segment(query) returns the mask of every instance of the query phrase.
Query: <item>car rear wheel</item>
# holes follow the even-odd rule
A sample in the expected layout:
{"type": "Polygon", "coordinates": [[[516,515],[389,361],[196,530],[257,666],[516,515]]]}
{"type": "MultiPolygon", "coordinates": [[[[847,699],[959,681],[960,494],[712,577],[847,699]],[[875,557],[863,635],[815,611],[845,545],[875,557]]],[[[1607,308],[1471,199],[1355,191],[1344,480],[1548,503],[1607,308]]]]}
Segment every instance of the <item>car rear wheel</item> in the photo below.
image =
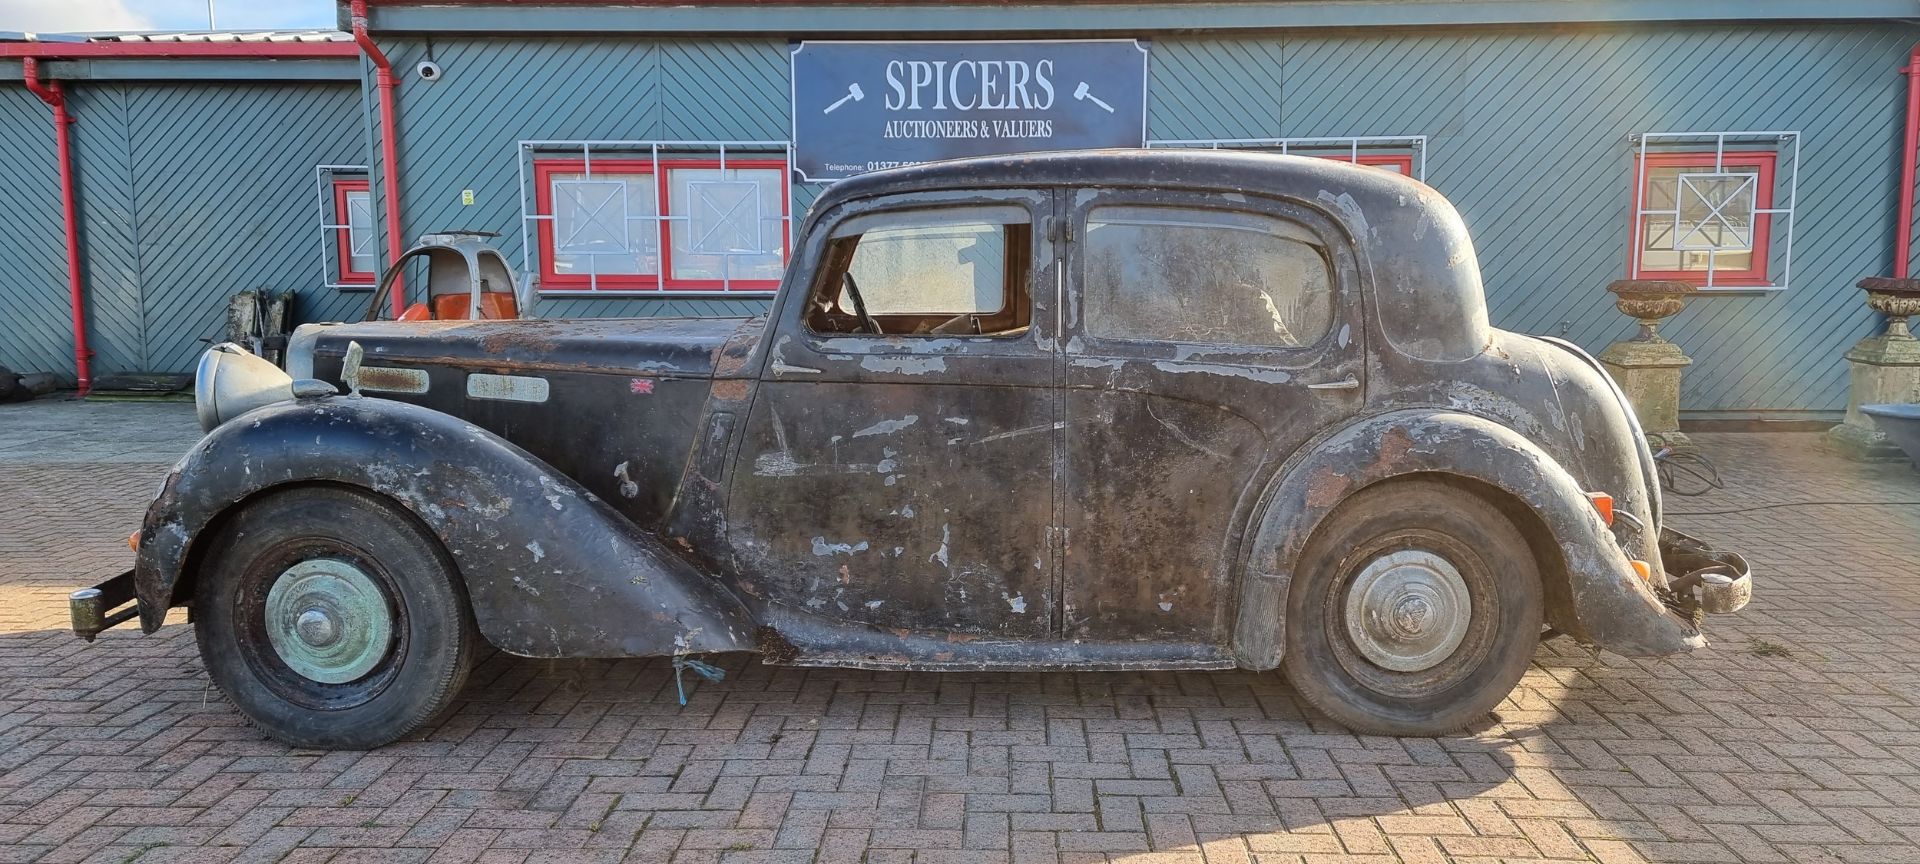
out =
{"type": "Polygon", "coordinates": [[[210,678],[244,715],[271,738],[296,746],[332,749],[371,749],[408,735],[446,708],[461,688],[480,640],[462,583],[437,540],[407,512],[373,495],[337,487],[306,487],[276,493],[246,504],[223,526],[203,558],[192,604],[197,641],[210,678]]]}
{"type": "Polygon", "coordinates": [[[1513,690],[1527,666],[1540,637],[1543,601],[1539,569],[1522,534],[1500,510],[1469,490],[1433,479],[1395,481],[1362,490],[1332,511],[1304,548],[1289,593],[1283,666],[1290,682],[1310,704],[1356,732],[1392,735],[1432,735],[1454,732],[1483,717],[1513,690]]]}

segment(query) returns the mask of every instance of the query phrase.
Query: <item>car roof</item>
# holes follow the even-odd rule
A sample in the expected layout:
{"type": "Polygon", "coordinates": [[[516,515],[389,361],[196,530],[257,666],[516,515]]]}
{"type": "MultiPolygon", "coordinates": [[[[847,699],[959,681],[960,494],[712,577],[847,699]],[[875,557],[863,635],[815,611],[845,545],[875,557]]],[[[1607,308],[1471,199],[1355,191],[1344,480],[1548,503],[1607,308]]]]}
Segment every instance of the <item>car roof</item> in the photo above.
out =
{"type": "Polygon", "coordinates": [[[1427,186],[1393,172],[1330,159],[1245,150],[1153,148],[1062,151],[974,157],[926,163],[869,172],[837,183],[815,203],[818,212],[845,200],[873,195],[960,188],[1145,186],[1166,189],[1258,192],[1315,201],[1320,192],[1337,187],[1365,206],[1365,198],[1396,198],[1427,186]]]}

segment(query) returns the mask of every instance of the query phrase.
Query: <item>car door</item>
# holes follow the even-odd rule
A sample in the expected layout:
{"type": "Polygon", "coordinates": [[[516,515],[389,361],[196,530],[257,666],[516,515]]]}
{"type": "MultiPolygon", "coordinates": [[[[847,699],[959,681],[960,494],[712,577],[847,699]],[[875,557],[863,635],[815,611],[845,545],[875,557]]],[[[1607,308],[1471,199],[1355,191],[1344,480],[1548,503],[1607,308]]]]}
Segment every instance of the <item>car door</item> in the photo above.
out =
{"type": "Polygon", "coordinates": [[[1055,469],[1060,421],[1055,313],[1058,284],[1052,243],[1038,227],[1051,224],[1055,197],[1044,190],[907,195],[849,205],[821,220],[798,271],[815,273],[810,284],[791,284],[775,323],[761,382],[749,413],[729,504],[728,533],[744,580],[767,599],[805,612],[887,628],[1018,638],[1039,638],[1052,633],[1057,559],[1053,551],[1055,469]],[[867,332],[855,294],[883,333],[867,332]]]}
{"type": "Polygon", "coordinates": [[[1318,431],[1362,406],[1364,361],[1354,258],[1335,224],[1312,208],[1250,197],[1117,190],[1077,192],[1069,208],[1073,235],[1066,276],[1064,551],[1064,634],[1067,638],[1149,639],[1225,645],[1233,609],[1238,534],[1273,468],[1318,431]]]}

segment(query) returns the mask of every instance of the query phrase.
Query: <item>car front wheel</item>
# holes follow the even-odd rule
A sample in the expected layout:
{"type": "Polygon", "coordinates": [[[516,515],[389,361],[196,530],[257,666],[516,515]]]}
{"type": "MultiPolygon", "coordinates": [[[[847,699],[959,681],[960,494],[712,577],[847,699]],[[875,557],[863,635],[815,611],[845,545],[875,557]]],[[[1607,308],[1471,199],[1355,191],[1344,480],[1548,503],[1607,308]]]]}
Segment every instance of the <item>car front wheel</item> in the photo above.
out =
{"type": "Polygon", "coordinates": [[[1486,715],[1515,688],[1531,659],[1541,631],[1543,599],[1538,567],[1523,536],[1499,509],[1467,489],[1436,480],[1418,479],[1391,482],[1361,490],[1330,513],[1302,552],[1289,593],[1283,666],[1289,680],[1309,703],[1357,733],[1395,735],[1431,735],[1455,732],[1486,715]]]}
{"type": "Polygon", "coordinates": [[[408,735],[445,709],[461,688],[480,638],[459,576],[435,538],[407,512],[374,495],[339,487],[304,487],[271,494],[243,505],[222,527],[202,561],[192,603],[197,642],[209,677],[248,719],[273,739],[295,746],[329,749],[371,749],[408,735]]]}

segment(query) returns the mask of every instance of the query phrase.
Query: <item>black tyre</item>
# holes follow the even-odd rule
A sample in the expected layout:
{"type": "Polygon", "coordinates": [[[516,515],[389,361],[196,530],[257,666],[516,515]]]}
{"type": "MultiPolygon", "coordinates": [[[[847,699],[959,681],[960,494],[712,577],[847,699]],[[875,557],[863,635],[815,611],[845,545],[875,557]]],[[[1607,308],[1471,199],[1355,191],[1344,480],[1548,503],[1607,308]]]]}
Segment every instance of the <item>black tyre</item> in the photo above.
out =
{"type": "Polygon", "coordinates": [[[339,487],[304,487],[271,494],[244,505],[221,529],[202,561],[192,603],[197,642],[209,677],[250,720],[270,737],[294,746],[329,749],[370,749],[397,740],[428,722],[451,703],[464,682],[480,640],[463,584],[440,544],[411,514],[373,495],[339,487]]]}
{"type": "Polygon", "coordinates": [[[1288,598],[1284,670],[1291,684],[1314,706],[1357,733],[1395,735],[1434,735],[1455,732],[1483,717],[1514,689],[1529,663],[1541,633],[1543,601],[1539,569],[1523,536],[1499,509],[1467,489],[1432,479],[1394,481],[1362,490],[1338,506],[1317,529],[1301,555],[1288,598]]]}

